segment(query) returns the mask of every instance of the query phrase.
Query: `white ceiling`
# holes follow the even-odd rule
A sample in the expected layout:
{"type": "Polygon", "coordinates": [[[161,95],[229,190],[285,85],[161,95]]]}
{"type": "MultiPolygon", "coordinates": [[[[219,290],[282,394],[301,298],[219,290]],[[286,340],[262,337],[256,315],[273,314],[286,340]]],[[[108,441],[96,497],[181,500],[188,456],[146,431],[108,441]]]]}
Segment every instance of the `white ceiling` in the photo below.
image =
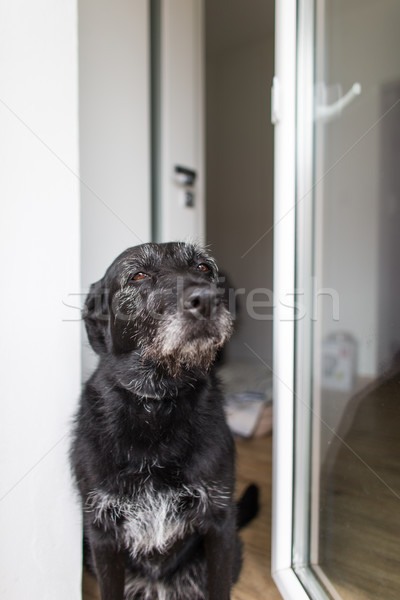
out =
{"type": "Polygon", "coordinates": [[[208,55],[220,53],[234,47],[264,38],[272,36],[274,32],[274,10],[275,0],[205,0],[206,12],[206,50],[208,55]]]}

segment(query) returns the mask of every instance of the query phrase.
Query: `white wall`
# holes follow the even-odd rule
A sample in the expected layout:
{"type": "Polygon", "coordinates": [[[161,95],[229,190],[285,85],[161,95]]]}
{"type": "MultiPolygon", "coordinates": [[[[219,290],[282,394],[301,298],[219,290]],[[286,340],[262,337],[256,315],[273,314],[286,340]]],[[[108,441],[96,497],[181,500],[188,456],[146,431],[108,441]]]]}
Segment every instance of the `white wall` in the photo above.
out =
{"type": "MultiPolygon", "coordinates": [[[[150,123],[149,16],[148,0],[79,0],[79,69],[81,197],[82,291],[83,297],[90,284],[102,277],[106,269],[115,257],[126,248],[150,240],[150,123]]],[[[83,378],[86,379],[94,363],[94,358],[89,349],[84,335],[83,362],[83,378]]]]}
{"type": "Polygon", "coordinates": [[[62,0],[14,0],[0,3],[0,185],[1,207],[0,228],[2,291],[0,298],[1,331],[0,486],[0,559],[1,565],[0,596],[9,600],[74,600],[80,598],[81,546],[80,512],[74,503],[67,456],[70,419],[79,394],[80,380],[80,351],[79,324],[65,321],[64,299],[79,287],[79,219],[77,61],[77,13],[75,3],[62,0]]]}

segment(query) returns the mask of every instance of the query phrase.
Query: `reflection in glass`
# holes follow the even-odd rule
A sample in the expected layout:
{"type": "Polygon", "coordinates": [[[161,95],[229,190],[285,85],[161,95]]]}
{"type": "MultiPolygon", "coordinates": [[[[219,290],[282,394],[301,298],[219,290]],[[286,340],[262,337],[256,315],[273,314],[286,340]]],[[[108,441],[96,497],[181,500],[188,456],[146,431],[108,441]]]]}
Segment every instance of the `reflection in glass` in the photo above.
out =
{"type": "Polygon", "coordinates": [[[318,117],[315,122],[314,209],[314,274],[319,288],[336,290],[340,301],[340,315],[335,320],[329,298],[320,298],[314,327],[313,456],[312,495],[311,561],[333,596],[349,599],[394,600],[400,597],[400,201],[400,2],[391,0],[328,0],[316,2],[318,32],[315,64],[316,102],[334,103],[359,81],[362,92],[332,118],[318,117]]]}

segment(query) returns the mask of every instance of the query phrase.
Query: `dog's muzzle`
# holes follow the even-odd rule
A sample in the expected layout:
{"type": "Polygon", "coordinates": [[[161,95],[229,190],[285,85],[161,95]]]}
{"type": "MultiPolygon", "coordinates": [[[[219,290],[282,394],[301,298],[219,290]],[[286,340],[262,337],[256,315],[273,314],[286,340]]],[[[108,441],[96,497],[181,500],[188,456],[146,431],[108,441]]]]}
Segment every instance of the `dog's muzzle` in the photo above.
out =
{"type": "Polygon", "coordinates": [[[178,287],[176,302],[169,306],[170,310],[163,311],[161,319],[157,321],[157,328],[150,342],[143,346],[144,357],[153,359],[165,364],[172,373],[177,374],[183,366],[187,368],[196,367],[208,369],[214,360],[217,351],[226,341],[230,336],[232,329],[232,317],[222,301],[222,296],[218,288],[213,284],[203,284],[196,281],[189,281],[180,291],[178,287]]]}

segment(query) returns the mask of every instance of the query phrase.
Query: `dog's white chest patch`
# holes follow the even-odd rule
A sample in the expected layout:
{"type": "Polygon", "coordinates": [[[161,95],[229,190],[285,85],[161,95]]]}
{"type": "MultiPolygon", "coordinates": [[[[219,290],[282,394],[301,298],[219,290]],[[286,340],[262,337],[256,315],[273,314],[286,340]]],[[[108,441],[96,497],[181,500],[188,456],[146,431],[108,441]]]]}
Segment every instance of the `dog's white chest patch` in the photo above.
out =
{"type": "Polygon", "coordinates": [[[147,554],[153,550],[164,551],[176,540],[181,538],[191,530],[192,524],[185,509],[189,505],[193,508],[198,516],[205,513],[209,506],[213,504],[222,508],[228,496],[222,491],[200,486],[183,486],[177,489],[171,489],[160,492],[149,486],[136,494],[134,499],[120,499],[111,495],[98,491],[91,493],[87,503],[88,509],[93,512],[95,521],[108,529],[108,525],[115,528],[119,520],[122,520],[118,527],[119,537],[131,554],[135,556],[140,553],[147,554]]]}
{"type": "Polygon", "coordinates": [[[123,526],[126,544],[133,556],[140,552],[147,553],[154,549],[161,552],[167,548],[172,540],[183,537],[188,525],[184,517],[179,514],[180,497],[179,492],[172,491],[161,493],[145,493],[133,504],[129,508],[126,515],[126,520],[123,526]]]}

